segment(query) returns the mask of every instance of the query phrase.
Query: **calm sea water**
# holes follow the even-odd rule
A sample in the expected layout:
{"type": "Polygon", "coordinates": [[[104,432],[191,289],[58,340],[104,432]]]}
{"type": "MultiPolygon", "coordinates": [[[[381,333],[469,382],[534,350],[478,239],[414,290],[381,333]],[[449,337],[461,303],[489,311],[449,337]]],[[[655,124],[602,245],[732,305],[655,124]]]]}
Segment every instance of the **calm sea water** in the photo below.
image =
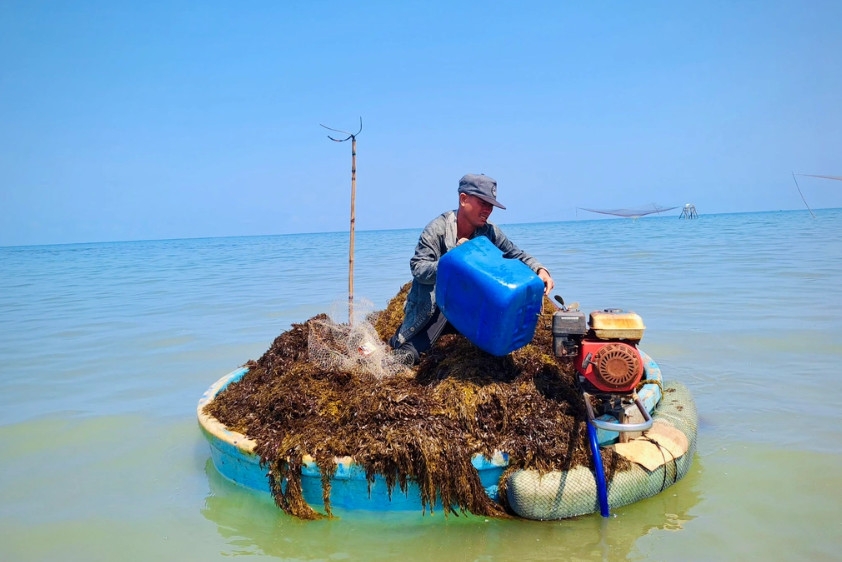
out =
{"type": "MultiPolygon", "coordinates": [[[[330,311],[347,294],[348,234],[325,234],[0,248],[0,356],[3,378],[0,406],[0,560],[211,560],[243,555],[258,559],[311,560],[648,560],[839,559],[842,548],[842,388],[842,209],[796,212],[705,215],[694,221],[663,217],[506,226],[507,235],[546,264],[566,302],[578,301],[585,311],[615,306],[640,313],[648,329],[641,346],[660,363],[665,377],[683,381],[693,392],[701,417],[698,452],[688,477],[658,496],[614,511],[608,520],[595,515],[561,522],[502,521],[471,517],[346,517],[330,521],[304,522],[282,515],[269,499],[226,482],[215,471],[195,417],[196,402],[210,384],[249,359],[258,359],[278,334],[320,312],[330,311]]],[[[355,295],[381,309],[409,277],[408,264],[419,230],[356,233],[355,295]]]]}

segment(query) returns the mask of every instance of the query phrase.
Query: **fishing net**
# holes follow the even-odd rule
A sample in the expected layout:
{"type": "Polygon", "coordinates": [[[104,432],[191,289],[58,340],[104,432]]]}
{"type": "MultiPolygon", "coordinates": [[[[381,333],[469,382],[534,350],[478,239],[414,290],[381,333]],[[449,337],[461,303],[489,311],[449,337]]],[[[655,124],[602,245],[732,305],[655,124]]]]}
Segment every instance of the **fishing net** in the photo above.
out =
{"type": "Polygon", "coordinates": [[[309,360],[318,365],[324,370],[353,373],[365,373],[380,378],[394,375],[407,368],[407,359],[403,354],[393,353],[390,346],[381,339],[373,323],[377,316],[371,302],[363,300],[355,300],[349,305],[349,301],[336,301],[332,307],[330,315],[316,318],[310,322],[307,348],[309,360]],[[338,321],[346,311],[352,320],[346,324],[338,321]]]}
{"type": "Polygon", "coordinates": [[[588,209],[584,207],[578,207],[581,209],[590,213],[598,213],[602,215],[613,215],[616,217],[623,217],[631,219],[636,219],[657,213],[663,213],[679,208],[677,207],[662,207],[654,203],[649,206],[636,209],[588,209]]]}
{"type": "Polygon", "coordinates": [[[618,209],[603,209],[579,208],[589,212],[617,216],[627,218],[639,218],[650,214],[661,213],[678,208],[677,206],[663,207],[653,203],[652,206],[635,209],[620,208],[618,209]]]}

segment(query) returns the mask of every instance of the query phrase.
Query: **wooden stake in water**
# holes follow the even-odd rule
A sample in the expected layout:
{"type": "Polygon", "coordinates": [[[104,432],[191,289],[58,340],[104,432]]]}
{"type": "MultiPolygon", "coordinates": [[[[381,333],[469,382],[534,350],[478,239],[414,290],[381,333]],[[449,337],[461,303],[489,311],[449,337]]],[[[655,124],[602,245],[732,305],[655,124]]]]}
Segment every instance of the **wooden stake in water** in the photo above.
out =
{"type": "Polygon", "coordinates": [[[810,207],[807,203],[806,199],[801,191],[796,178],[796,175],[792,171],[792,176],[799,194],[802,200],[813,218],[815,218],[815,215],[810,207]]]}
{"type": "Polygon", "coordinates": [[[362,132],[362,119],[360,116],[360,129],[355,133],[351,133],[344,131],[331,128],[322,124],[321,126],[329,130],[342,133],[349,136],[343,139],[337,139],[328,135],[328,139],[338,142],[352,141],[351,191],[350,212],[350,228],[349,251],[349,311],[348,316],[350,325],[354,323],[354,312],[353,301],[354,297],[353,282],[354,256],[355,230],[355,202],[356,180],[356,137],[362,132]]]}
{"type": "MultiPolygon", "coordinates": [[[[827,179],[839,181],[842,181],[842,176],[821,175],[811,174],[796,174],[805,177],[809,177],[827,179]]],[[[815,215],[812,210],[807,203],[805,197],[801,191],[797,181],[795,178],[796,175],[793,171],[793,178],[800,196],[810,212],[812,217],[815,218],[815,215]]]]}

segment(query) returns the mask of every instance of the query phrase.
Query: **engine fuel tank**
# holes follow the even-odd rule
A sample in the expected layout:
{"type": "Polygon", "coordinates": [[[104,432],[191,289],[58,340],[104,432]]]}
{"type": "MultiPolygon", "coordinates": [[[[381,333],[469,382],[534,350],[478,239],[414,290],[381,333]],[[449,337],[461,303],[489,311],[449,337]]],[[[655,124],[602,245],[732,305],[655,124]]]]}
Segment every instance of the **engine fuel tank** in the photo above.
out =
{"type": "Polygon", "coordinates": [[[633,312],[619,309],[603,309],[605,310],[590,312],[589,323],[595,337],[602,340],[620,339],[625,340],[640,341],[646,329],[640,316],[633,312]]]}

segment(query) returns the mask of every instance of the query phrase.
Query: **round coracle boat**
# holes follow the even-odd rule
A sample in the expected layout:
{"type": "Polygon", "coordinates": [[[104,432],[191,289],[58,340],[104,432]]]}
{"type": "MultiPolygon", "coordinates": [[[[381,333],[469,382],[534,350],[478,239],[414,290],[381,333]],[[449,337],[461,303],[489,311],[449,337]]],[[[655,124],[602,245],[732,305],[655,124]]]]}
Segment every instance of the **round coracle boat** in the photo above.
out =
{"type": "MultiPolygon", "coordinates": [[[[599,512],[606,516],[607,506],[620,507],[657,494],[681,479],[689,469],[695,449],[697,428],[696,408],[687,387],[677,381],[663,382],[660,369],[653,359],[641,351],[643,374],[634,394],[646,421],[642,424],[624,424],[623,420],[605,413],[592,418],[593,443],[603,450],[609,448],[628,461],[628,468],[614,472],[605,480],[600,473],[602,466],[579,466],[566,470],[509,469],[509,454],[499,451],[490,456],[474,455],[471,462],[488,497],[506,506],[509,513],[527,519],[552,520],[599,512]],[[628,427],[640,430],[626,432],[628,427]]],[[[208,412],[208,407],[228,386],[241,380],[248,372],[248,367],[242,367],[222,377],[207,390],[198,403],[197,412],[200,426],[210,445],[212,462],[219,473],[236,484],[264,493],[273,493],[272,474],[257,452],[257,442],[229,428],[208,412]]],[[[435,506],[426,506],[417,482],[410,480],[402,487],[390,486],[382,474],[368,472],[350,457],[336,457],[330,481],[328,501],[331,507],[346,512],[363,511],[386,512],[403,511],[423,513],[435,506]]],[[[301,496],[313,509],[325,509],[325,491],[323,475],[314,458],[304,454],[300,469],[301,496]]]]}

